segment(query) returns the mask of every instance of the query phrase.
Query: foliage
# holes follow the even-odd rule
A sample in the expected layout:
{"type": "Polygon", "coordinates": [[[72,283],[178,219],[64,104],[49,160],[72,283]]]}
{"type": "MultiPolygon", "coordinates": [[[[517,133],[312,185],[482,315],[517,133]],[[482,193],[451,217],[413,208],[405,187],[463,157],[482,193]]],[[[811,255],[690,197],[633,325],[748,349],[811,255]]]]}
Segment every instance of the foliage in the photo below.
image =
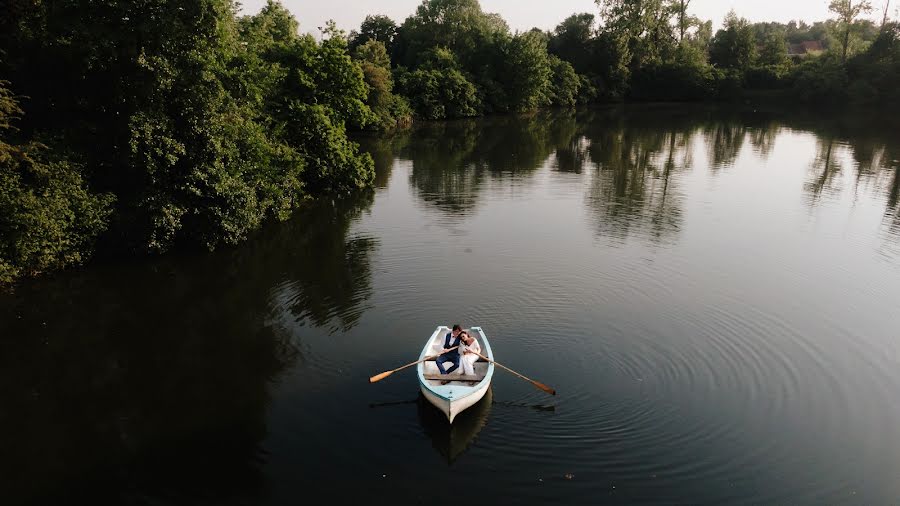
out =
{"type": "Polygon", "coordinates": [[[896,92],[900,87],[900,24],[890,23],[884,26],[881,33],[866,52],[851,58],[847,65],[848,76],[851,82],[848,92],[852,103],[856,105],[872,105],[900,112],[900,98],[896,92]]]}
{"type": "Polygon", "coordinates": [[[671,61],[676,45],[676,39],[670,22],[673,12],[670,4],[665,0],[596,0],[604,26],[604,31],[612,34],[624,44],[627,52],[630,70],[634,70],[644,65],[671,61]]]}
{"type": "Polygon", "coordinates": [[[588,13],[572,14],[558,25],[550,35],[548,42],[548,52],[571,64],[575,71],[581,73],[586,73],[592,65],[591,45],[595,35],[595,15],[588,13]]]}
{"type": "Polygon", "coordinates": [[[550,103],[550,79],[552,72],[546,46],[546,38],[542,33],[533,31],[515,35],[503,45],[502,56],[503,65],[501,73],[496,78],[504,89],[508,102],[508,109],[514,111],[530,111],[536,108],[550,103]]]}
{"type": "Polygon", "coordinates": [[[475,87],[462,72],[454,55],[448,48],[436,47],[423,54],[424,63],[412,73],[401,67],[397,69],[396,75],[398,87],[404,95],[410,97],[410,104],[418,116],[427,119],[439,119],[475,116],[479,114],[481,103],[475,87]]]}
{"type": "Polygon", "coordinates": [[[633,100],[680,101],[694,101],[707,99],[716,95],[715,83],[716,75],[713,70],[697,52],[688,45],[682,45],[679,50],[674,62],[647,66],[637,71],[632,78],[629,96],[633,100]]]}
{"type": "Polygon", "coordinates": [[[828,103],[845,102],[847,98],[846,92],[849,82],[846,70],[839,61],[829,56],[805,61],[794,70],[792,80],[794,84],[793,88],[795,97],[804,103],[828,103]]]}
{"type": "Polygon", "coordinates": [[[393,79],[391,74],[390,59],[383,43],[375,39],[371,39],[354,51],[354,59],[360,64],[368,90],[366,103],[378,119],[371,125],[373,129],[384,131],[407,125],[411,122],[412,111],[409,105],[403,97],[393,93],[393,79]]]}
{"type": "Polygon", "coordinates": [[[783,32],[773,31],[767,34],[763,42],[758,55],[757,63],[764,66],[786,66],[788,63],[787,48],[783,32]]]}
{"type": "Polygon", "coordinates": [[[837,15],[839,24],[840,36],[842,51],[841,56],[842,60],[846,61],[848,54],[850,39],[850,33],[853,27],[855,20],[862,14],[871,12],[873,9],[869,0],[852,0],[831,0],[829,6],[829,10],[837,15]]]}
{"type": "Polygon", "coordinates": [[[23,275],[33,275],[78,264],[90,257],[97,236],[106,229],[113,199],[110,194],[96,194],[89,189],[82,178],[80,167],[65,160],[50,160],[48,150],[42,145],[33,141],[23,144],[11,144],[7,139],[14,131],[12,121],[22,113],[6,82],[0,80],[0,284],[11,282],[23,275]]]}
{"type": "Polygon", "coordinates": [[[712,40],[709,50],[711,63],[721,68],[743,70],[747,69],[755,58],[756,48],[753,32],[748,21],[737,16],[733,10],[726,16],[724,29],[718,31],[712,40]]]}
{"type": "Polygon", "coordinates": [[[398,28],[395,22],[387,16],[381,15],[367,15],[365,19],[362,23],[358,32],[354,31],[350,33],[350,48],[353,50],[371,40],[381,42],[389,53],[393,47],[394,40],[397,35],[398,28]]]}
{"type": "Polygon", "coordinates": [[[424,0],[413,15],[406,19],[399,28],[396,43],[396,62],[407,67],[415,67],[425,53],[435,47],[444,47],[455,55],[463,68],[472,69],[482,63],[497,37],[509,33],[508,27],[499,15],[484,13],[478,0],[424,0]]]}
{"type": "Polygon", "coordinates": [[[556,106],[567,107],[574,107],[578,101],[580,90],[582,86],[582,81],[579,75],[575,71],[571,64],[553,55],[549,56],[549,63],[552,74],[550,91],[549,96],[551,103],[556,106]]]}
{"type": "MultiPolygon", "coordinates": [[[[366,104],[368,92],[361,67],[350,59],[345,36],[329,25],[321,42],[298,34],[298,22],[279,3],[269,2],[258,15],[236,18],[236,5],[229,0],[143,2],[138,0],[85,2],[64,0],[15,11],[15,19],[4,19],[0,42],[7,55],[0,67],[30,98],[22,133],[56,140],[47,151],[27,148],[29,163],[4,176],[4,185],[22,185],[10,198],[23,199],[28,195],[72,194],[70,221],[56,229],[69,230],[71,249],[84,253],[105,222],[110,192],[117,202],[103,244],[122,249],[161,252],[183,243],[214,247],[238,242],[269,218],[285,219],[304,199],[326,192],[345,192],[370,185],[374,177],[371,159],[346,138],[346,126],[363,127],[377,118],[366,104]],[[104,193],[103,199],[87,191],[87,187],[104,193]]],[[[76,260],[73,254],[45,250],[63,260],[52,267],[76,260]]],[[[47,213],[63,213],[63,208],[47,203],[47,213]]],[[[10,244],[9,229],[4,229],[2,239],[10,244]]],[[[41,267],[28,267],[28,273],[45,269],[41,267]]],[[[28,237],[37,237],[38,227],[28,237]]]]}

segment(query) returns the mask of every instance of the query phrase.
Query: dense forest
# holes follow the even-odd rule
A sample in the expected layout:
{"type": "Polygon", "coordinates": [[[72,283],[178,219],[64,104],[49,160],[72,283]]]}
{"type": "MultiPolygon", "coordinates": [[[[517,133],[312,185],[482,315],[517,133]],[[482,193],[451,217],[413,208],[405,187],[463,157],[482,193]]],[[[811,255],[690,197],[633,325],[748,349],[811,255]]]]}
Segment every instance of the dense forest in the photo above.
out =
{"type": "Polygon", "coordinates": [[[296,19],[281,5],[272,1],[257,14],[242,16],[233,0],[174,0],[151,2],[132,0],[10,0],[0,21],[0,283],[81,263],[98,251],[127,254],[164,252],[179,246],[215,247],[239,242],[268,219],[285,219],[308,199],[369,189],[374,181],[373,159],[348,137],[348,131],[387,132],[408,126],[414,119],[429,120],[617,101],[768,100],[789,99],[803,103],[900,108],[900,27],[888,20],[889,1],[879,25],[864,17],[875,9],[869,1],[832,0],[833,20],[815,23],[751,23],[731,12],[720,30],[690,13],[690,0],[598,0],[597,12],[572,15],[551,31],[512,32],[500,15],[483,12],[477,0],[426,0],[400,25],[382,15],[371,15],[349,35],[328,24],[318,37],[302,33],[296,19]]]}

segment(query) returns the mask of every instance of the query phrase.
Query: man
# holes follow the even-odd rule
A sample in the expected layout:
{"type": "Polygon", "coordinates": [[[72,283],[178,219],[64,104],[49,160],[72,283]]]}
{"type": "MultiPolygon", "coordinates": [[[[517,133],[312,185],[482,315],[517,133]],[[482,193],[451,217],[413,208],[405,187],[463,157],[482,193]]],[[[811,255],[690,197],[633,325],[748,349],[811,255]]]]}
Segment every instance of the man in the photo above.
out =
{"type": "Polygon", "coordinates": [[[436,360],[436,364],[441,374],[448,374],[459,368],[460,360],[460,355],[457,348],[449,352],[448,349],[459,346],[461,342],[460,334],[462,331],[461,325],[457,324],[452,327],[452,332],[445,334],[445,340],[443,349],[440,356],[436,360]],[[443,366],[443,362],[452,362],[453,365],[446,371],[443,366]]]}

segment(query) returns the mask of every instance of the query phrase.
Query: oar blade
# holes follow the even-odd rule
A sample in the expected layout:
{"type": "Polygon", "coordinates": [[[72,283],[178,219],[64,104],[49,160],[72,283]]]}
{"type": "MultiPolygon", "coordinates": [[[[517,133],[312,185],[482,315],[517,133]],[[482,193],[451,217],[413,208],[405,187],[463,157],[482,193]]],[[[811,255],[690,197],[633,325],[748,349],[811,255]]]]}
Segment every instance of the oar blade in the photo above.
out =
{"type": "Polygon", "coordinates": [[[535,386],[551,395],[556,395],[556,391],[552,388],[546,385],[536,381],[532,381],[535,386]]]}
{"type": "Polygon", "coordinates": [[[370,383],[374,383],[379,381],[391,375],[394,371],[393,370],[391,371],[387,371],[374,376],[370,377],[369,381],[370,383]]]}

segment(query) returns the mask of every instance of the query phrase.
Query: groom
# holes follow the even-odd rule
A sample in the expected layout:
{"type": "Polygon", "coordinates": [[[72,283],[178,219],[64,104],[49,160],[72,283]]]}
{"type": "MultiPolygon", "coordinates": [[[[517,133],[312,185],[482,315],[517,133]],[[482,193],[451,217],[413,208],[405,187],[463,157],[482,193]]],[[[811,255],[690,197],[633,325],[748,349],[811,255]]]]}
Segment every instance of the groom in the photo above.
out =
{"type": "Polygon", "coordinates": [[[445,335],[444,347],[440,355],[436,360],[437,366],[441,374],[449,374],[458,368],[460,363],[460,355],[457,348],[448,352],[449,349],[460,345],[461,339],[460,334],[462,330],[460,325],[457,324],[452,327],[452,331],[445,335]],[[442,362],[452,362],[453,365],[445,371],[442,362]]]}

